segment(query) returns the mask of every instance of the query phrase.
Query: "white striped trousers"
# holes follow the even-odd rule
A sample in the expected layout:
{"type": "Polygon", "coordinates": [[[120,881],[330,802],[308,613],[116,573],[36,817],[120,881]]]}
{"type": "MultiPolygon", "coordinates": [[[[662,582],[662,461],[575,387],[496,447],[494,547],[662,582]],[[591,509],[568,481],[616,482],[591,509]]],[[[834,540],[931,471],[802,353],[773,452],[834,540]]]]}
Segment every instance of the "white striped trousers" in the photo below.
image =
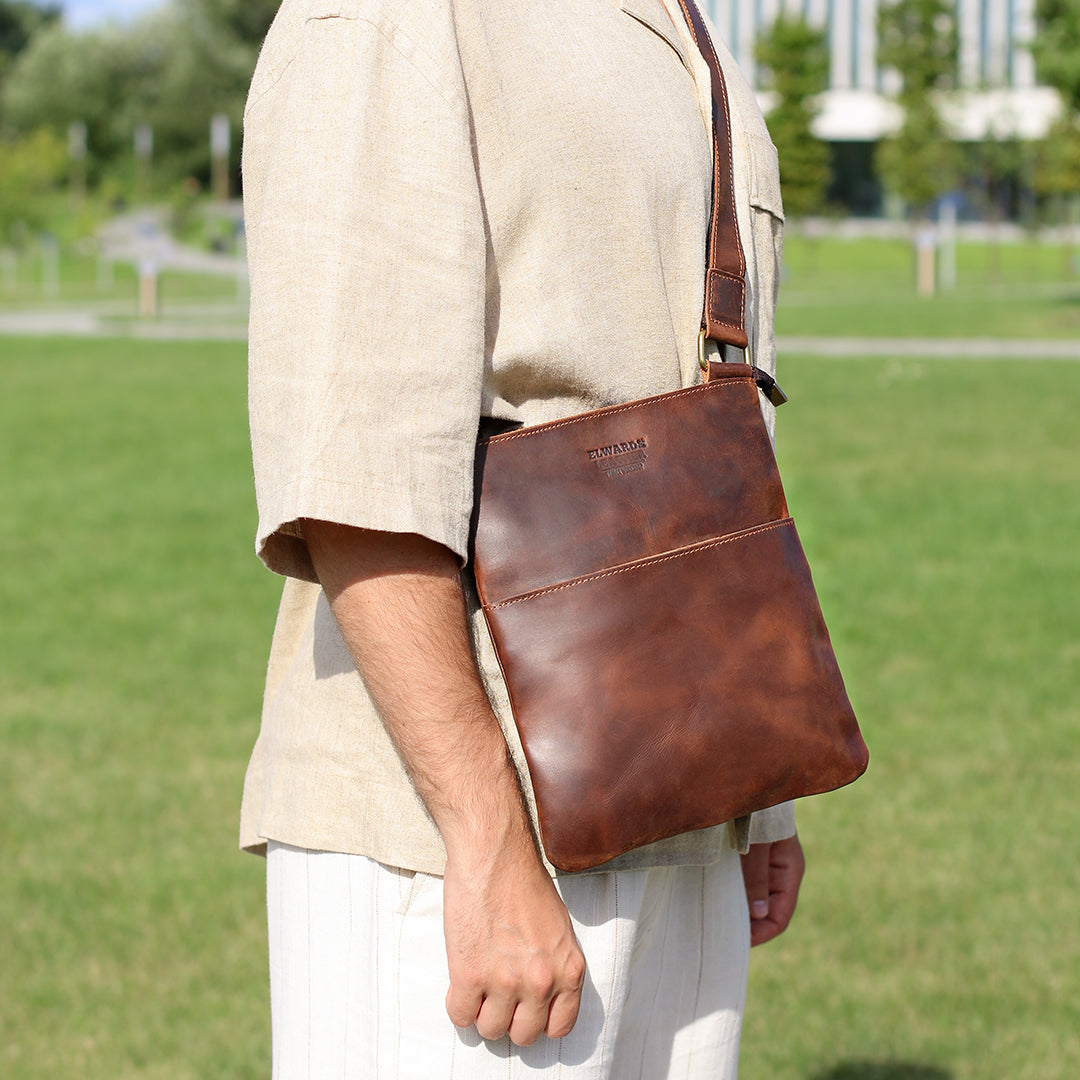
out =
{"type": "Polygon", "coordinates": [[[505,1038],[485,1043],[474,1029],[456,1030],[444,1012],[448,979],[443,935],[441,878],[389,868],[360,856],[317,852],[271,843],[267,857],[274,1080],[706,1080],[734,1080],[749,949],[748,916],[738,855],[729,850],[716,864],[562,877],[557,882],[587,960],[588,973],[577,1025],[568,1037],[518,1048],[505,1038]]]}

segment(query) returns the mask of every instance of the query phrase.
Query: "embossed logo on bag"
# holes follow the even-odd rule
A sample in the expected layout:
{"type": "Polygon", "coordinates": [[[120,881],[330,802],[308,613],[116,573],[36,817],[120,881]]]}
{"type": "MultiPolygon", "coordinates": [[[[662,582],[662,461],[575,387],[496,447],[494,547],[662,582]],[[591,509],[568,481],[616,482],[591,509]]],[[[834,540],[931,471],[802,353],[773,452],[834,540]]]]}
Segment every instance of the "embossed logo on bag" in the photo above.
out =
{"type": "Polygon", "coordinates": [[[610,477],[617,476],[644,469],[647,458],[647,439],[642,436],[630,441],[590,449],[586,451],[589,459],[593,461],[600,470],[610,477]]]}

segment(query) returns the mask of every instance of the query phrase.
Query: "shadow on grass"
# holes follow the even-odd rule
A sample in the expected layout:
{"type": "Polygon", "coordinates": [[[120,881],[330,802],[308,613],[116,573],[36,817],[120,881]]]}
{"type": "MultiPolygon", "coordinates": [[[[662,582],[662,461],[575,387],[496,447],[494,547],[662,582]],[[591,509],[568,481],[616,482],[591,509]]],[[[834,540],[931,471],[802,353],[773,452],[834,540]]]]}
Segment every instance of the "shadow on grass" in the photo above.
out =
{"type": "Polygon", "coordinates": [[[855,1061],[841,1063],[813,1076],[810,1080],[951,1080],[952,1073],[937,1066],[906,1062],[866,1062],[855,1061]]]}

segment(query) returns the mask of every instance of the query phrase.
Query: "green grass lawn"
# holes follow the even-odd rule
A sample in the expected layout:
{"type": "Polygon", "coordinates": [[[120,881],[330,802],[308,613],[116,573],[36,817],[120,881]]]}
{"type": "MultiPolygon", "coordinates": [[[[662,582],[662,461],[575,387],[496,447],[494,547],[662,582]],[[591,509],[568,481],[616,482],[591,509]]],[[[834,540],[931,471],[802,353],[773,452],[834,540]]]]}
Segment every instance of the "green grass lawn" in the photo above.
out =
{"type": "MultiPolygon", "coordinates": [[[[783,382],[793,401],[780,412],[781,464],[837,647],[873,755],[869,773],[852,788],[804,803],[800,822],[811,865],[798,918],[788,936],[755,952],[741,1076],[750,1080],[1071,1080],[1080,1074],[1080,1005],[1078,676],[1080,672],[1080,433],[1071,409],[1080,396],[1080,365],[781,359],[783,382]]],[[[234,850],[242,771],[253,739],[278,586],[250,554],[254,517],[245,429],[242,345],[12,339],[1,341],[0,611],[0,1077],[167,1080],[269,1076],[262,862],[234,850]]]]}
{"type": "Polygon", "coordinates": [[[1077,837],[1080,832],[1080,505],[1080,431],[1072,409],[1080,397],[1080,365],[781,358],[783,381],[792,399],[778,417],[781,465],[851,694],[872,751],[870,770],[853,788],[804,803],[799,817],[810,864],[800,912],[788,936],[755,953],[742,1075],[750,1080],[1062,1080],[1080,1076],[1080,863],[1077,837]]]}
{"type": "Polygon", "coordinates": [[[776,325],[779,334],[927,337],[1075,338],[1080,335],[1080,282],[1063,247],[1036,243],[963,243],[958,246],[956,288],[926,299],[916,296],[912,246],[908,241],[872,239],[811,239],[790,230],[785,238],[784,269],[776,325]]]}
{"type": "Polygon", "coordinates": [[[262,861],[236,853],[236,815],[244,765],[257,729],[261,677],[278,588],[251,554],[253,511],[244,412],[244,347],[5,339],[2,347],[0,575],[0,844],[4,865],[0,891],[0,1077],[192,1078],[269,1076],[262,861]]]}

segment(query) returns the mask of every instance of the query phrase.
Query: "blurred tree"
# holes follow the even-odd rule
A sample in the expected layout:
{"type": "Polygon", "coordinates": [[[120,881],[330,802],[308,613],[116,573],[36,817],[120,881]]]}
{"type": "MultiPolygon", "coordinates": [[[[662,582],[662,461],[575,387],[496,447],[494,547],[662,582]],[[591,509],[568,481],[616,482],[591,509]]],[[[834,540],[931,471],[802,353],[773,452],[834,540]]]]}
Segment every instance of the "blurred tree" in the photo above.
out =
{"type": "MultiPolygon", "coordinates": [[[[226,24],[211,16],[211,0],[194,0],[165,9],[161,17],[168,20],[171,47],[162,54],[153,84],[144,86],[147,117],[155,132],[155,158],[175,181],[194,176],[204,185],[208,183],[210,171],[210,120],[216,112],[229,116],[234,132],[239,133],[247,90],[261,40],[244,40],[226,24]]],[[[232,139],[232,167],[239,171],[239,137],[232,139]]],[[[152,48],[156,33],[145,27],[144,54],[152,48]]]]}
{"type": "Polygon", "coordinates": [[[62,137],[72,121],[81,120],[87,123],[90,177],[94,179],[102,168],[130,155],[132,131],[144,116],[146,105],[145,85],[157,77],[163,46],[158,46],[148,55],[140,50],[141,43],[129,30],[115,27],[84,34],[73,34],[60,23],[55,23],[38,32],[12,65],[2,90],[2,106],[5,126],[15,134],[26,134],[45,127],[62,137]]]}
{"type": "Polygon", "coordinates": [[[1080,130],[1074,117],[1066,115],[1059,118],[1036,148],[1035,179],[1036,190],[1040,195],[1070,199],[1080,196],[1080,130]]]}
{"type": "Polygon", "coordinates": [[[39,28],[59,19],[62,10],[54,4],[40,6],[27,0],[0,0],[0,56],[10,58],[22,51],[39,28]]]}
{"type": "MultiPolygon", "coordinates": [[[[132,141],[137,125],[153,128],[155,188],[159,191],[191,176],[206,184],[210,173],[210,119],[216,112],[227,115],[238,135],[247,88],[261,42],[277,8],[279,0],[175,0],[128,25],[74,34],[58,22],[36,33],[13,64],[0,101],[5,124],[13,133],[27,133],[44,126],[62,135],[74,119],[87,123],[89,156],[88,173],[92,183],[109,174],[130,188],[133,174],[132,141]]],[[[240,138],[232,139],[232,170],[238,174],[240,138]]]]}
{"type": "Polygon", "coordinates": [[[828,45],[824,30],[813,27],[800,17],[780,15],[766,35],[758,39],[755,50],[756,59],[767,69],[767,84],[775,92],[777,100],[767,115],[769,130],[778,151],[783,198],[787,213],[797,218],[823,210],[830,175],[828,146],[812,134],[812,121],[820,110],[815,98],[827,88],[829,67],[828,45]]]}
{"type": "Polygon", "coordinates": [[[280,0],[185,0],[188,4],[198,7],[213,26],[229,34],[238,41],[256,48],[260,46],[280,5],[280,0]]]}
{"type": "Polygon", "coordinates": [[[1033,185],[1052,221],[1059,225],[1067,226],[1063,248],[1063,262],[1066,277],[1075,277],[1078,267],[1076,254],[1080,236],[1080,126],[1075,113],[1066,111],[1051,127],[1047,134],[1035,147],[1033,185]]]}
{"type": "Polygon", "coordinates": [[[1080,222],[1080,88],[1080,0],[1035,0],[1036,35],[1031,47],[1040,81],[1055,88],[1061,94],[1064,110],[1038,148],[1036,157],[1035,186],[1039,195],[1049,198],[1060,221],[1080,222]]]}
{"type": "Polygon", "coordinates": [[[66,175],[67,167],[67,143],[49,130],[44,129],[15,140],[0,140],[0,245],[18,244],[20,237],[45,227],[49,220],[52,201],[66,175]]]}
{"type": "Polygon", "coordinates": [[[934,200],[955,186],[958,174],[959,155],[940,118],[937,97],[954,86],[959,46],[954,8],[947,0],[900,0],[879,9],[877,59],[880,66],[896,71],[901,83],[896,98],[905,115],[899,132],[883,140],[878,149],[876,164],[885,186],[899,196],[918,217],[926,217],[934,200]]]}
{"type": "Polygon", "coordinates": [[[1080,0],[1035,0],[1036,35],[1031,46],[1040,82],[1053,87],[1061,94],[1067,110],[1073,114],[1080,113],[1080,0]]]}
{"type": "Polygon", "coordinates": [[[27,0],[0,0],[0,84],[6,71],[13,59],[26,48],[33,36],[40,28],[58,20],[60,16],[60,9],[57,5],[39,6],[27,0]]]}

